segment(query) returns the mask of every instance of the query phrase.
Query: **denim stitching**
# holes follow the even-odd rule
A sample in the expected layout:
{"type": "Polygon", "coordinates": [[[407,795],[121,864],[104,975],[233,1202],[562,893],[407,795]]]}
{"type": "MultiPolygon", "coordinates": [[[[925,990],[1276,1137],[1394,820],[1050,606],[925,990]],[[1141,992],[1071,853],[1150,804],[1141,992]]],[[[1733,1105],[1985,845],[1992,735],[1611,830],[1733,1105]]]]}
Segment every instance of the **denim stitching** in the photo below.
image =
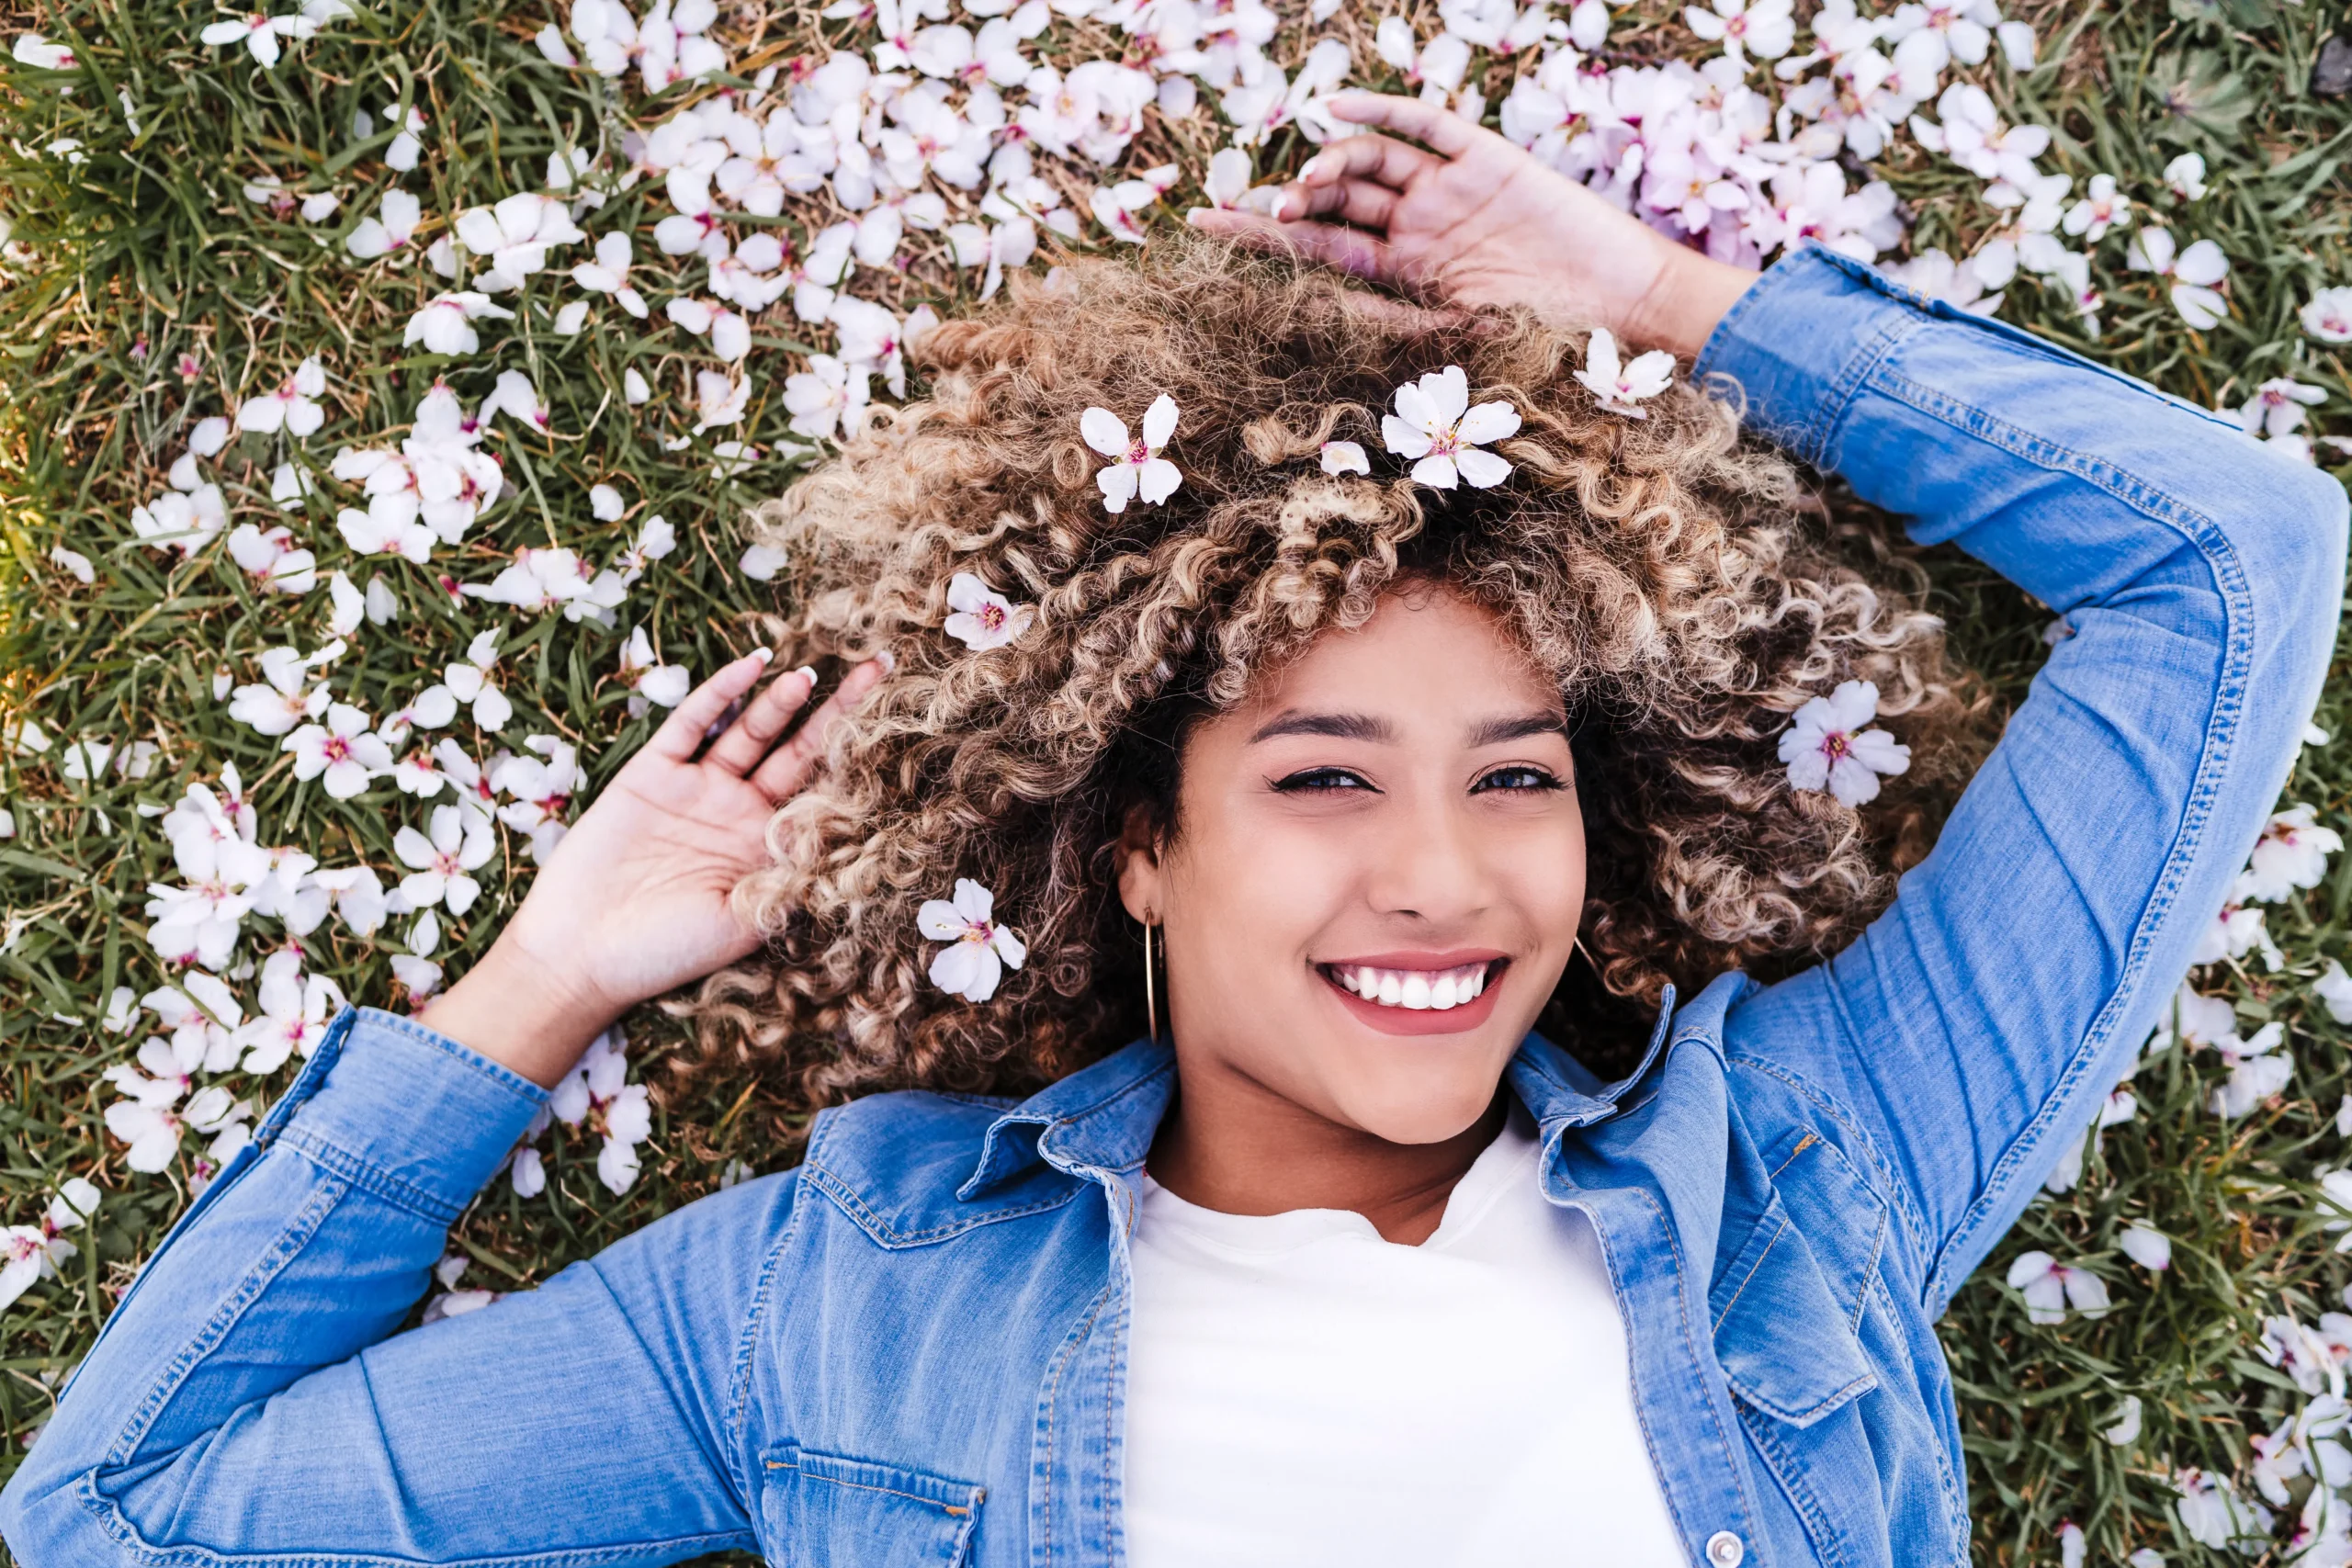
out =
{"type": "MultiPolygon", "coordinates": [[[[1825,1568],[1838,1568],[1849,1561],[1845,1553],[1843,1533],[1832,1528],[1812,1492],[1798,1483],[1794,1456],[1789,1452],[1779,1431],[1763,1421],[1743,1417],[1741,1424],[1744,1432],[1767,1461],[1767,1467],[1801,1520],[1822,1556],[1825,1568]]],[[[1759,1415],[1770,1415],[1758,1406],[1759,1415]]]]}
{"type": "Polygon", "coordinates": [[[363,1156],[345,1149],[302,1125],[289,1125],[281,1135],[277,1146],[299,1154],[311,1163],[379,1199],[430,1223],[446,1227],[462,1213],[466,1204],[450,1202],[368,1162],[363,1156]]]}
{"type": "MultiPolygon", "coordinates": [[[[301,1252],[340,1201],[343,1190],[332,1180],[322,1183],[284,1227],[209,1320],[171,1360],[96,1469],[118,1468],[128,1464],[150,1426],[198,1363],[218,1347],[271,1280],[301,1252]]],[[[95,1491],[95,1471],[84,1477],[95,1491]]]]}
{"type": "Polygon", "coordinates": [[[1865,1181],[1864,1188],[1891,1210],[1900,1210],[1914,1233],[1914,1258],[1925,1277],[1929,1262],[1924,1239],[1928,1229],[1905,1184],[1894,1179],[1874,1141],[1840,1103],[1802,1076],[1778,1063],[1736,1052],[1725,1058],[1726,1063],[1779,1080],[1783,1087],[1810,1102],[1819,1112],[1838,1124],[1870,1162],[1884,1190],[1865,1181]]]}
{"type": "MultiPolygon", "coordinates": [[[[1681,1248],[1679,1235],[1655,1197],[1645,1190],[1634,1188],[1625,1190],[1652,1209],[1659,1228],[1668,1239],[1669,1255],[1677,1276],[1678,1315],[1684,1336],[1686,1352],[1694,1370],[1712,1363],[1722,1372],[1720,1362],[1713,1355],[1712,1338],[1702,1358],[1690,1318],[1689,1283],[1692,1277],[1689,1263],[1681,1248]]],[[[1699,1404],[1727,1459],[1736,1457],[1736,1451],[1701,1379],[1699,1404]]],[[[1746,1477],[1736,1464],[1731,1466],[1741,1513],[1742,1534],[1754,1538],[1754,1506],[1747,1495],[1746,1477]]],[[[1707,1040],[1705,1035],[1696,1032],[1687,1038],[1707,1040]]]]}
{"type": "MultiPolygon", "coordinates": [[[[1879,1263],[1890,1223],[1888,1207],[1882,1199],[1879,1202],[1879,1224],[1869,1250],[1869,1258],[1862,1271],[1863,1289],[1858,1291],[1855,1305],[1848,1325],[1858,1333],[1864,1312],[1870,1286],[1880,1281],[1879,1263]]],[[[1816,1145],[1834,1148],[1834,1145],[1817,1132],[1808,1129],[1790,1153],[1770,1175],[1774,1181],[1802,1155],[1816,1145]]],[[[1877,1195],[1863,1183],[1865,1191],[1875,1199],[1877,1195]]]]}
{"type": "MultiPolygon", "coordinates": [[[[1939,1439],[1927,1445],[1935,1457],[1937,1477],[1947,1506],[1949,1518],[1956,1525],[1953,1551],[1958,1557],[1965,1557],[1971,1526],[1964,1491],[1951,1470],[1951,1453],[1939,1439]]],[[[1881,1277],[1873,1280],[1871,1287],[1898,1332],[1894,1337],[1905,1359],[1905,1371],[1915,1388],[1923,1384],[1917,1361],[1902,1329],[1907,1325],[1881,1277]]]]}
{"type": "Polygon", "coordinates": [[[1921,412],[2101,491],[2172,531],[2202,558],[2222,606],[2223,628],[2221,666],[2197,773],[2172,842],[2132,935],[2117,984],[2075,1048],[2068,1066],[2030,1122],[1998,1156],[1977,1200],[1966,1209],[1943,1242],[1927,1282],[1928,1303],[1948,1300],[1947,1267],[2016,1181],[2018,1170],[2049,1130],[2058,1108],[2079,1086],[2103,1055],[2118,1017],[2144,976],[2148,952],[2193,859],[2233,755],[2255,641],[2250,591],[2227,536],[2213,520],[2145,480],[2033,435],[1890,371],[1883,392],[1921,412]]]}
{"type": "MultiPolygon", "coordinates": [[[[789,1210],[783,1231],[762,1263],[729,1371],[727,1427],[729,1446],[729,1460],[730,1470],[736,1466],[739,1450],[749,1441],[750,1386],[752,1365],[755,1360],[781,1260],[798,1235],[804,1207],[798,1192],[799,1174],[794,1171],[789,1210]]],[[[738,1471],[735,1477],[749,1510],[753,1495],[748,1473],[738,1471]]]]}
{"type": "Polygon", "coordinates": [[[524,1094],[536,1106],[548,1101],[550,1092],[486,1057],[407,1019],[372,1008],[355,1010],[356,1015],[376,1028],[385,1030],[430,1047],[501,1087],[524,1094]]]}
{"type": "Polygon", "coordinates": [[[1033,1560],[1050,1567],[1054,1557],[1053,1505],[1054,1435],[1060,1382],[1092,1327],[1114,1287],[1107,1280],[1093,1301],[1086,1318],[1066,1338],[1050,1366],[1041,1393],[1038,1418],[1044,1458],[1041,1475],[1038,1464],[1033,1460],[1032,1479],[1038,1486],[1038,1495],[1032,1506],[1032,1518],[1042,1524],[1033,1542],[1033,1560]]]}
{"type": "Polygon", "coordinates": [[[1720,1331],[1723,1322],[1773,1250],[1781,1235],[1786,1234],[1792,1222],[1784,1215],[1780,1224],[1742,1279],[1739,1285],[1713,1319],[1710,1330],[1711,1337],[1720,1331]]]}
{"type": "Polygon", "coordinates": [[[840,1176],[812,1160],[803,1167],[808,1178],[879,1244],[893,1247],[922,1245],[951,1237],[981,1225],[1023,1217],[1068,1205],[1083,1188],[1075,1184],[1069,1190],[1026,1205],[964,1216],[924,1231],[899,1232],[881,1219],[840,1176]]]}

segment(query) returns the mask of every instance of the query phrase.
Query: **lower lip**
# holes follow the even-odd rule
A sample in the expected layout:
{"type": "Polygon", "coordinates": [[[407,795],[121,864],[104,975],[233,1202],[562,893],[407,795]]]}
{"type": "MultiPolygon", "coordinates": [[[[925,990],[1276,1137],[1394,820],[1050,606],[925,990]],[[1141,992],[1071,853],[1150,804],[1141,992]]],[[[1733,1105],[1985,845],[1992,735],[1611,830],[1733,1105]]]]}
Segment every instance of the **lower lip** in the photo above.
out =
{"type": "Polygon", "coordinates": [[[1348,991],[1320,967],[1316,972],[1335,998],[1360,1021],[1377,1032],[1394,1035],[1420,1036],[1458,1033],[1474,1030],[1487,1021],[1493,1011],[1506,969],[1490,975],[1480,995],[1469,1002],[1441,1010],[1419,1010],[1384,1006],[1348,991]]]}

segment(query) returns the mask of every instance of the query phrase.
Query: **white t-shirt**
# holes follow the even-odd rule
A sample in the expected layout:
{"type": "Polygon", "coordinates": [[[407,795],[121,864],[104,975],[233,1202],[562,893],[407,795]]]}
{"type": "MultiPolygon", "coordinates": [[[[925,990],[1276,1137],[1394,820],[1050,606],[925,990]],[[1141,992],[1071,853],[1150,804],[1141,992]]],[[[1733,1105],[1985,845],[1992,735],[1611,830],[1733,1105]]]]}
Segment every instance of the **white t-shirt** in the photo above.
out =
{"type": "Polygon", "coordinates": [[[1438,1230],[1419,1247],[1387,1243],[1362,1214],[1329,1209],[1242,1217],[1193,1206],[1145,1178],[1132,1248],[1135,1287],[1125,1432],[1125,1527],[1132,1568],[1516,1568],[1520,1567],[1687,1568],[1634,1413],[1623,1330],[1598,1240],[1584,1215],[1551,1205],[1539,1190],[1533,1125],[1515,1104],[1510,1122],[1455,1187],[1438,1230]]]}

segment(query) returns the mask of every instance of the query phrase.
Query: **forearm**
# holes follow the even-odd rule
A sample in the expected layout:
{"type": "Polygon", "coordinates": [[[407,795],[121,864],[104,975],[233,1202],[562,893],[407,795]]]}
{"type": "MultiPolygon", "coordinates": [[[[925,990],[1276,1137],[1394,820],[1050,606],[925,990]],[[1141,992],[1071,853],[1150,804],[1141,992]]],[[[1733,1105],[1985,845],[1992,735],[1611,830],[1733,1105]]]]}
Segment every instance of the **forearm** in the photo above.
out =
{"type": "Polygon", "coordinates": [[[498,940],[482,960],[431,1002],[420,1018],[434,1030],[541,1088],[550,1089],[571,1069],[598,1033],[616,1020],[619,1011],[607,999],[569,977],[561,967],[531,951],[510,932],[498,940]]]}
{"type": "Polygon", "coordinates": [[[2340,487],[2199,412],[2005,327],[1926,306],[1865,272],[1815,253],[1782,262],[1725,320],[1699,367],[1736,378],[1752,427],[1847,479],[1860,497],[1905,515],[1915,539],[1955,543],[2064,614],[2070,627],[1894,907],[1832,963],[1775,987],[1750,1004],[1748,1025],[1772,1055],[1869,1127],[1920,1215],[1920,1275],[1938,1303],[2014,1217],[2148,1028],[2229,890],[2281,787],[2330,657],[2343,583],[2346,509],[2340,487]]]}

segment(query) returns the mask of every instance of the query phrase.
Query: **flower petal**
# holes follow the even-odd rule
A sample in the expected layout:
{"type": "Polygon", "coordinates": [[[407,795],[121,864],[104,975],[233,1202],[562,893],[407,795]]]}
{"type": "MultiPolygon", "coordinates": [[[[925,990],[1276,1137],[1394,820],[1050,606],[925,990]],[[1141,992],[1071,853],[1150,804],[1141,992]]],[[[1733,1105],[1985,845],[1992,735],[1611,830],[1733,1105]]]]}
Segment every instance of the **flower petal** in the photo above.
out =
{"type": "Polygon", "coordinates": [[[1081,437],[1090,447],[1101,455],[1116,458],[1124,457],[1130,444],[1127,426],[1108,410],[1091,406],[1082,412],[1080,423],[1081,437]]]}
{"type": "MultiPolygon", "coordinates": [[[[1143,437],[1148,449],[1156,453],[1167,445],[1174,433],[1179,420],[1179,411],[1171,397],[1162,392],[1147,410],[1143,422],[1143,437]]],[[[1147,495],[1146,500],[1156,499],[1147,495]]]]}
{"type": "Polygon", "coordinates": [[[1179,488],[1182,475],[1174,465],[1164,458],[1155,457],[1140,467],[1137,477],[1137,487],[1140,499],[1148,503],[1157,504],[1164,501],[1179,488]]]}
{"type": "MultiPolygon", "coordinates": [[[[1382,418],[1382,432],[1386,451],[1410,458],[1419,458],[1427,455],[1432,444],[1428,432],[1398,415],[1387,414],[1382,418]]],[[[1403,389],[1398,395],[1401,402],[1403,389]]]]}
{"type": "Polygon", "coordinates": [[[1521,418],[1515,407],[1507,401],[1497,400],[1482,403],[1467,411],[1459,423],[1458,434],[1463,441],[1476,445],[1487,445],[1516,434],[1521,425],[1521,418]]]}
{"type": "Polygon", "coordinates": [[[1451,490],[1456,487],[1458,475],[1455,460],[1452,456],[1438,455],[1422,457],[1411,469],[1411,478],[1416,482],[1430,488],[1451,490]]]}
{"type": "Polygon", "coordinates": [[[1504,483],[1514,470],[1511,464],[1495,454],[1475,447],[1466,447],[1454,454],[1453,460],[1463,481],[1476,488],[1490,489],[1504,483]]]}
{"type": "Polygon", "coordinates": [[[935,941],[956,941],[963,935],[967,923],[954,904],[944,900],[932,899],[921,906],[917,917],[918,930],[923,937],[935,941]]]}
{"type": "Polygon", "coordinates": [[[1114,514],[1122,513],[1137,491],[1138,471],[1135,465],[1115,463],[1096,471],[1096,482],[1103,497],[1106,511],[1114,514]]]}

